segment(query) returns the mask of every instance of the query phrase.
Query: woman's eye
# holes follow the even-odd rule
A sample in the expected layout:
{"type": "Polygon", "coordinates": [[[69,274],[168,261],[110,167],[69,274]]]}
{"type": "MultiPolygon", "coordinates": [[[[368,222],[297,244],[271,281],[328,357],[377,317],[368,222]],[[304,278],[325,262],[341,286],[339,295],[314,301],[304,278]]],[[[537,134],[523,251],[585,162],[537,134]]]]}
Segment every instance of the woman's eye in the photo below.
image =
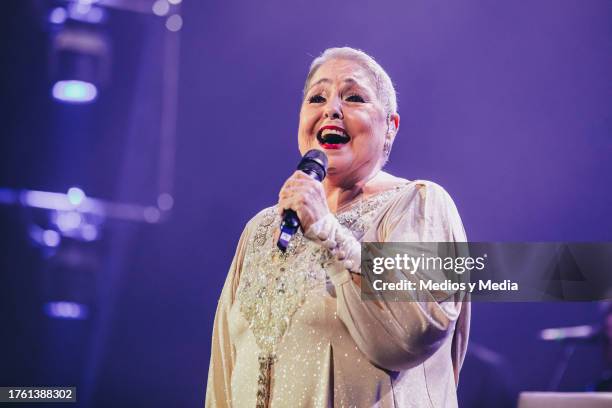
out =
{"type": "Polygon", "coordinates": [[[321,95],[314,95],[309,98],[309,103],[323,103],[325,102],[325,98],[321,95]]]}
{"type": "Polygon", "coordinates": [[[358,102],[362,103],[366,101],[360,96],[358,95],[351,95],[346,98],[347,101],[352,102],[358,102]]]}

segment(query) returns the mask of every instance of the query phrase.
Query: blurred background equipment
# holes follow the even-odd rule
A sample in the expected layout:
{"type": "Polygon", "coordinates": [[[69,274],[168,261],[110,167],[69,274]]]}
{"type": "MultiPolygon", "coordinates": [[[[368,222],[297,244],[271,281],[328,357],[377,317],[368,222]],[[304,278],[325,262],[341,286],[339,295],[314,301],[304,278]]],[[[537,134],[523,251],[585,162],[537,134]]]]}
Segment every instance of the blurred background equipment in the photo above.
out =
{"type": "Polygon", "coordinates": [[[511,367],[501,354],[493,351],[472,340],[469,346],[461,371],[462,376],[458,390],[458,397],[461,408],[515,408],[517,403],[518,391],[516,384],[515,375],[511,367]]]}
{"type": "Polygon", "coordinates": [[[525,392],[520,395],[518,408],[548,408],[552,407],[559,408],[607,408],[612,406],[612,393],[561,393],[525,392]]]}
{"type": "MultiPolygon", "coordinates": [[[[125,251],[121,243],[148,225],[156,225],[168,219],[174,204],[173,191],[180,30],[182,25],[180,0],[98,0],[32,0],[15,9],[21,28],[39,34],[22,46],[45,52],[32,53],[26,69],[18,57],[11,62],[32,76],[30,94],[23,95],[25,104],[13,108],[18,116],[28,104],[38,126],[29,121],[8,121],[9,134],[37,147],[21,154],[13,147],[13,165],[23,162],[32,167],[12,177],[5,175],[0,179],[0,204],[4,205],[2,215],[14,219],[6,225],[11,234],[23,234],[31,249],[27,255],[20,249],[2,259],[11,270],[25,272],[17,276],[3,273],[2,323],[8,332],[21,333],[21,342],[5,337],[2,349],[11,351],[3,359],[1,384],[73,384],[78,386],[80,405],[90,406],[112,319],[117,285],[121,278],[125,251]],[[23,354],[31,354],[32,366],[23,365],[23,354]],[[31,342],[34,337],[43,340],[34,347],[31,342]]],[[[8,84],[8,94],[19,94],[22,83],[8,84]]],[[[14,247],[19,249],[23,242],[15,235],[14,247]]]]}

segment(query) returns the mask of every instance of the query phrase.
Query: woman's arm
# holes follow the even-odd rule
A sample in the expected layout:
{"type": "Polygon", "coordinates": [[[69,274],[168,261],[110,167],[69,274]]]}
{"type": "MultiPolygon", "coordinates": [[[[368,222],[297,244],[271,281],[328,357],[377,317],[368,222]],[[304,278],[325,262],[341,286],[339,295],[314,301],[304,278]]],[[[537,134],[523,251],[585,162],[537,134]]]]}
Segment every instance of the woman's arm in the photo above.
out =
{"type": "MultiPolygon", "coordinates": [[[[337,313],[346,326],[357,345],[371,362],[383,368],[391,370],[403,370],[421,363],[435,352],[454,328],[462,309],[461,297],[459,293],[450,294],[447,299],[440,301],[440,295],[419,291],[420,300],[394,301],[384,297],[376,301],[362,300],[360,287],[352,278],[344,263],[339,261],[329,266],[328,273],[336,287],[337,297],[337,313]]],[[[433,183],[416,184],[414,190],[404,196],[394,204],[377,228],[379,242],[457,242],[466,241],[465,233],[459,216],[450,196],[439,186],[433,183]]],[[[388,273],[401,277],[404,271],[389,271],[388,273]]],[[[406,272],[406,279],[412,279],[406,272]]],[[[465,346],[465,342],[461,342],[461,347],[465,346]]]]}
{"type": "Polygon", "coordinates": [[[235,360],[235,355],[232,342],[230,338],[228,317],[229,311],[234,301],[249,235],[250,222],[245,228],[241,236],[232,262],[217,306],[213,329],[211,345],[211,353],[206,393],[205,407],[231,407],[232,396],[231,383],[231,378],[235,360]]]}

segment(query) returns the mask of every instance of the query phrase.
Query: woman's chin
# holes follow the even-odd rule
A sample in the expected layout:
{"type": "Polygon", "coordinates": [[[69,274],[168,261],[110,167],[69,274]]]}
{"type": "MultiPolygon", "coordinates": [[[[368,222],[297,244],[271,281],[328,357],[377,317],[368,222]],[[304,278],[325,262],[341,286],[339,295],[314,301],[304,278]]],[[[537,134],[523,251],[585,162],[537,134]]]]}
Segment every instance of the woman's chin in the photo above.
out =
{"type": "MultiPolygon", "coordinates": [[[[340,172],[344,171],[348,168],[350,164],[350,160],[346,157],[344,157],[337,153],[328,154],[328,174],[336,174],[340,172]]],[[[329,152],[325,151],[326,155],[329,152]]]]}
{"type": "Polygon", "coordinates": [[[352,178],[350,160],[336,160],[335,161],[333,157],[329,157],[329,163],[327,171],[327,177],[336,181],[337,182],[343,182],[352,178]]]}

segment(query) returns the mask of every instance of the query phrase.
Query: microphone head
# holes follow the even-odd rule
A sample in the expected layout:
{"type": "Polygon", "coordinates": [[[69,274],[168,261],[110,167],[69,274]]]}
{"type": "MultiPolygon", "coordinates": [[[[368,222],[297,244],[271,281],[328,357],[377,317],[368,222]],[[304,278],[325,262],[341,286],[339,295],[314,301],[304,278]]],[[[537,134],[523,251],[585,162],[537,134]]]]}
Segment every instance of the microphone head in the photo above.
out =
{"type": "Polygon", "coordinates": [[[325,178],[327,170],[328,163],[328,159],[326,155],[322,150],[313,149],[305,153],[298,165],[297,169],[303,171],[321,181],[325,178]]]}

